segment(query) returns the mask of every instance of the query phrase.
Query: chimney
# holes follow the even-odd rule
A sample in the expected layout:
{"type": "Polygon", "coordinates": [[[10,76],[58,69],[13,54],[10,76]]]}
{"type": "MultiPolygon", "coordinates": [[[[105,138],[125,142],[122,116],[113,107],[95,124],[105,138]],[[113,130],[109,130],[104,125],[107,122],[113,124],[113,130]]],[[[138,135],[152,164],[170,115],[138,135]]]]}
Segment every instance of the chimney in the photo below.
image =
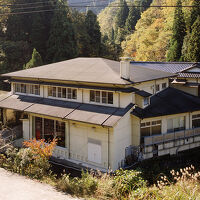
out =
{"type": "Polygon", "coordinates": [[[121,57],[120,60],[121,58],[120,65],[120,75],[122,79],[130,80],[130,62],[131,58],[129,57],[121,57]]]}

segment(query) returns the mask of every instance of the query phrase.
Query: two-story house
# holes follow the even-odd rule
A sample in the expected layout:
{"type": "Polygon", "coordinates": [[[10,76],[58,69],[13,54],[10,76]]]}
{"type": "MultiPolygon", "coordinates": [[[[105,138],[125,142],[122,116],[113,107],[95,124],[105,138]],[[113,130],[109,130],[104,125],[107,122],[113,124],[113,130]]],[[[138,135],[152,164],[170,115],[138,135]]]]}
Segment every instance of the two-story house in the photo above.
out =
{"type": "Polygon", "coordinates": [[[4,124],[13,118],[9,113],[22,113],[23,139],[27,140],[32,138],[50,140],[56,136],[58,141],[54,156],[79,164],[93,168],[98,168],[105,171],[109,168],[114,170],[124,165],[124,161],[128,155],[132,155],[132,149],[137,148],[140,153],[140,157],[144,159],[150,158],[156,155],[174,154],[183,150],[200,146],[200,137],[197,137],[200,125],[200,98],[180,90],[170,87],[171,80],[176,79],[177,74],[150,68],[132,63],[127,58],[120,62],[99,58],[78,58],[70,60],[2,75],[7,78],[11,84],[11,93],[6,96],[4,95],[0,96],[0,107],[4,116],[4,124]],[[184,142],[189,139],[191,141],[184,142]]]}

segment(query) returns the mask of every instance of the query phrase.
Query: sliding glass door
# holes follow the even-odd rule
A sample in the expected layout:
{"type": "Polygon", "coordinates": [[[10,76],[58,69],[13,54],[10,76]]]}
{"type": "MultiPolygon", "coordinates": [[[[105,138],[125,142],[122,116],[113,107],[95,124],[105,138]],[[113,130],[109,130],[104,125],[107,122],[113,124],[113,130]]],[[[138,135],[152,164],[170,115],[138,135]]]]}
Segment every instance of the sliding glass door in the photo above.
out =
{"type": "Polygon", "coordinates": [[[38,117],[34,117],[35,121],[35,137],[37,140],[41,139],[45,139],[46,142],[52,141],[54,137],[55,138],[57,139],[57,146],[65,147],[65,122],[43,118],[38,117]]]}

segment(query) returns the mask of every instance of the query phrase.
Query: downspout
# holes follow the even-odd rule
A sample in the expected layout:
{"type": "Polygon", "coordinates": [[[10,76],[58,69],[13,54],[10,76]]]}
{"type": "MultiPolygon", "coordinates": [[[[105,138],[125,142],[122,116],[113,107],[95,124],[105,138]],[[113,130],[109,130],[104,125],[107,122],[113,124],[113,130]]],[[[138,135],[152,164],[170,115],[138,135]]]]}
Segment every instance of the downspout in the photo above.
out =
{"type": "Polygon", "coordinates": [[[84,93],[82,88],[82,90],[82,104],[83,102],[83,95],[84,93]]]}
{"type": "MultiPolygon", "coordinates": [[[[45,86],[43,84],[42,88],[43,86],[43,98],[45,98],[44,94],[45,86]]],[[[46,89],[48,90],[48,88],[46,89]]],[[[48,92],[49,91],[47,91],[47,92],[48,92]]]]}
{"type": "Polygon", "coordinates": [[[110,163],[110,157],[109,159],[110,150],[109,149],[110,147],[109,142],[110,144],[110,139],[109,134],[110,136],[110,131],[108,127],[108,164],[107,168],[109,171],[110,163]]]}
{"type": "Polygon", "coordinates": [[[71,155],[70,157],[70,121],[68,121],[68,157],[70,160],[71,155]]]}
{"type": "Polygon", "coordinates": [[[118,94],[118,106],[120,109],[120,91],[118,94]]]}

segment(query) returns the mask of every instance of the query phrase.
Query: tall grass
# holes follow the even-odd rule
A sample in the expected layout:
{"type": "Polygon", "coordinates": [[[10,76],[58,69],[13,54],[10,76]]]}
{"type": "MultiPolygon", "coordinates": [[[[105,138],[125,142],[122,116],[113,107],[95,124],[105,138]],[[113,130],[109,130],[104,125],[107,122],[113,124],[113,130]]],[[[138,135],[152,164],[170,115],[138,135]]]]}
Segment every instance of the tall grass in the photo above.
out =
{"type": "Polygon", "coordinates": [[[56,144],[56,140],[49,144],[44,143],[44,141],[39,141],[33,140],[25,143],[26,147],[19,150],[14,148],[7,148],[6,155],[0,154],[0,166],[11,171],[37,179],[53,185],[60,191],[89,199],[95,199],[106,200],[110,199],[115,200],[123,200],[127,199],[140,200],[190,200],[200,199],[200,172],[196,171],[192,165],[189,167],[183,168],[177,171],[171,170],[169,177],[163,175],[158,178],[156,183],[152,186],[145,180],[141,171],[137,170],[118,170],[113,174],[97,172],[98,173],[88,172],[82,172],[82,178],[72,178],[67,174],[64,173],[60,178],[56,178],[55,174],[52,174],[50,170],[50,165],[48,161],[56,144]]]}

